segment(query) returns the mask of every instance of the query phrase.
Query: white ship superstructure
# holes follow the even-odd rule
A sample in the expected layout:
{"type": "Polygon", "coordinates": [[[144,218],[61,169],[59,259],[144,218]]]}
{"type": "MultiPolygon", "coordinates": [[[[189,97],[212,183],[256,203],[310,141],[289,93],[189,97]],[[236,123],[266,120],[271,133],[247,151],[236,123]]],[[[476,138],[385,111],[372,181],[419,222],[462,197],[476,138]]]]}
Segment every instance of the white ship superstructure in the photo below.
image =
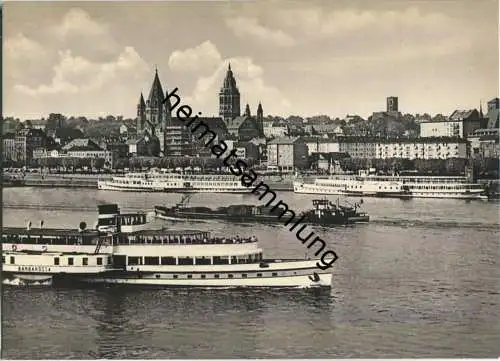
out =
{"type": "MultiPolygon", "coordinates": [[[[324,265],[321,260],[291,259],[283,260],[265,259],[256,237],[212,237],[209,232],[197,231],[180,231],[146,230],[147,217],[145,213],[120,214],[117,206],[112,204],[99,206],[99,217],[97,230],[63,230],[45,229],[5,228],[2,237],[2,251],[7,252],[39,253],[47,255],[51,253],[68,253],[96,255],[100,257],[112,256],[112,270],[106,272],[77,278],[81,281],[89,283],[112,283],[146,285],[217,287],[294,287],[298,288],[319,287],[331,287],[332,276],[330,270],[321,270],[317,265],[324,265]]],[[[17,258],[4,257],[3,268],[20,266],[17,258]]],[[[69,266],[67,258],[58,258],[58,267],[69,266]]],[[[72,265],[83,266],[83,255],[77,259],[75,255],[72,265]]],[[[47,258],[39,266],[48,267],[47,258]]]]}
{"type": "Polygon", "coordinates": [[[316,178],[313,183],[307,183],[300,181],[294,181],[294,192],[299,193],[324,194],[337,194],[355,196],[369,196],[392,197],[417,198],[442,198],[465,199],[487,199],[484,188],[479,184],[469,183],[466,177],[440,176],[401,176],[397,175],[389,176],[369,175],[365,173],[360,173],[360,175],[334,175],[327,178],[316,178]]]}
{"type": "Polygon", "coordinates": [[[197,174],[182,174],[159,170],[160,171],[140,172],[136,172],[128,173],[122,176],[116,176],[109,180],[98,180],[98,189],[102,190],[125,191],[168,192],[199,193],[239,193],[248,192],[248,188],[241,184],[240,179],[230,174],[199,175],[197,174]]]}

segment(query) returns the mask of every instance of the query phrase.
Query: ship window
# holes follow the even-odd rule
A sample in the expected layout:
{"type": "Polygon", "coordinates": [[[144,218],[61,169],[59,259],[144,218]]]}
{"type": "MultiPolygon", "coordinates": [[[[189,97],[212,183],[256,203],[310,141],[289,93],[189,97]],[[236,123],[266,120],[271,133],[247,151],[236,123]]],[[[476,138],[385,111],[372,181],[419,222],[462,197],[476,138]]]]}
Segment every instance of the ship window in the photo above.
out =
{"type": "Polygon", "coordinates": [[[274,277],[278,276],[278,273],[273,272],[272,275],[274,277]]]}
{"type": "Polygon", "coordinates": [[[199,265],[210,265],[211,263],[211,262],[210,258],[200,257],[196,257],[196,264],[199,265]]]}
{"type": "Polygon", "coordinates": [[[187,275],[188,280],[189,279],[192,279],[192,275],[187,275]]]}
{"type": "Polygon", "coordinates": [[[68,260],[68,265],[72,266],[74,263],[74,259],[71,257],[69,257],[68,260]]]}
{"type": "Polygon", "coordinates": [[[102,259],[103,258],[99,257],[97,259],[97,265],[102,265],[102,259]]]}
{"type": "Polygon", "coordinates": [[[257,273],[257,277],[262,277],[262,273],[257,273]]]}
{"type": "Polygon", "coordinates": [[[207,276],[203,274],[199,277],[202,279],[205,279],[206,277],[207,276]]]}
{"type": "Polygon", "coordinates": [[[174,257],[161,257],[161,264],[164,265],[176,265],[176,258],[174,257]]]}
{"type": "Polygon", "coordinates": [[[141,263],[141,258],[139,257],[128,257],[128,265],[140,265],[141,263]]]}
{"type": "Polygon", "coordinates": [[[2,263],[5,263],[5,257],[2,257],[2,263]]]}
{"type": "Polygon", "coordinates": [[[58,266],[59,264],[59,257],[55,257],[54,260],[54,265],[58,266]]]}
{"type": "Polygon", "coordinates": [[[213,263],[214,265],[229,264],[229,258],[226,256],[214,256],[213,259],[213,263]]]}
{"type": "Polygon", "coordinates": [[[231,256],[231,264],[235,264],[239,263],[237,261],[237,257],[235,256],[231,256]]]}
{"type": "Polygon", "coordinates": [[[228,274],[228,278],[233,278],[233,275],[232,274],[228,274]]]}
{"type": "Polygon", "coordinates": [[[242,274],[242,278],[247,278],[247,274],[242,274]]]}
{"type": "Polygon", "coordinates": [[[84,257],[82,260],[82,264],[83,266],[87,266],[88,264],[88,258],[84,257]]]}
{"type": "Polygon", "coordinates": [[[215,274],[214,277],[215,278],[219,278],[220,277],[219,274],[215,274]]]}
{"type": "Polygon", "coordinates": [[[110,265],[112,264],[112,257],[108,257],[108,259],[107,264],[110,265]]]}
{"type": "Polygon", "coordinates": [[[158,274],[154,276],[157,278],[160,278],[160,275],[158,274]]]}
{"type": "Polygon", "coordinates": [[[10,262],[11,264],[15,264],[15,257],[13,256],[10,257],[10,262]]]}
{"type": "Polygon", "coordinates": [[[189,257],[179,257],[178,261],[178,265],[193,265],[193,258],[189,257]]]}
{"type": "Polygon", "coordinates": [[[173,278],[176,279],[178,278],[178,275],[173,275],[173,278]]]}
{"type": "Polygon", "coordinates": [[[159,265],[159,257],[144,257],[144,264],[147,265],[159,265]]]}

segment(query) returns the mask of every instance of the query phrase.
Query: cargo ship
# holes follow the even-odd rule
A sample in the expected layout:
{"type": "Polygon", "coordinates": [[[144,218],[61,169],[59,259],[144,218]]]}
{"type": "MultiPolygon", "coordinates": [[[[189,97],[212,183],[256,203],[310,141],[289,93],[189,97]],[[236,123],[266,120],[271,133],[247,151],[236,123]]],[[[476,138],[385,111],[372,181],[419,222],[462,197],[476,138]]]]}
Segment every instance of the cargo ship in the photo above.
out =
{"type": "MultiPolygon", "coordinates": [[[[247,222],[270,223],[283,223],[290,219],[290,211],[285,213],[283,208],[278,207],[274,208],[270,206],[263,205],[259,206],[242,204],[223,207],[219,207],[215,209],[207,207],[188,207],[187,203],[190,197],[188,194],[177,204],[171,207],[159,206],[154,207],[155,216],[164,219],[180,219],[195,220],[214,219],[242,223],[247,222]]],[[[291,218],[303,219],[300,223],[327,226],[342,225],[369,221],[369,217],[366,213],[358,211],[361,202],[351,206],[335,204],[327,199],[318,199],[313,201],[313,209],[301,213],[291,218]]]]}

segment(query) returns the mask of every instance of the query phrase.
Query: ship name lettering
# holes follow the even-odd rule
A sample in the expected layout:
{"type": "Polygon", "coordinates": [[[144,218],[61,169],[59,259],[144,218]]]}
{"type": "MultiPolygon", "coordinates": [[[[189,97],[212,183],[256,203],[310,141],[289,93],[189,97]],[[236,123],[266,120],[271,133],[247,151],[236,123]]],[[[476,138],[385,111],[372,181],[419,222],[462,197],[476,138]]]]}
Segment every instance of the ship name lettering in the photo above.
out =
{"type": "Polygon", "coordinates": [[[50,267],[38,266],[18,266],[18,271],[31,272],[50,272],[50,267]]]}

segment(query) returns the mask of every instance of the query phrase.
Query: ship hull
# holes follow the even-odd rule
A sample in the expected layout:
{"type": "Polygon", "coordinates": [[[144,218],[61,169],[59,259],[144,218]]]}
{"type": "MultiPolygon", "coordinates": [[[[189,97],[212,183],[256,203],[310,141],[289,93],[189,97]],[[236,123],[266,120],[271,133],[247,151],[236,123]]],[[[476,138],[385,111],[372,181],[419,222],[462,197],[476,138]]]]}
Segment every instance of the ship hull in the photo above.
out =
{"type": "MultiPolygon", "coordinates": [[[[206,220],[208,219],[221,220],[238,223],[244,223],[251,222],[277,224],[284,224],[288,218],[281,218],[277,215],[233,215],[221,213],[186,212],[180,211],[176,211],[171,208],[155,206],[155,213],[157,218],[166,219],[206,220]]],[[[303,219],[302,223],[305,223],[325,226],[332,225],[342,225],[359,221],[364,222],[369,221],[364,217],[325,216],[320,219],[309,215],[303,219]]]]}
{"type": "Polygon", "coordinates": [[[201,187],[192,188],[174,187],[150,187],[126,185],[122,185],[118,186],[106,181],[98,181],[98,189],[101,190],[113,191],[130,192],[151,192],[174,193],[234,193],[238,194],[250,192],[248,188],[239,188],[209,187],[205,188],[201,187]]]}
{"type": "MultiPolygon", "coordinates": [[[[174,279],[170,274],[154,273],[137,274],[129,272],[113,276],[84,278],[83,282],[97,284],[114,284],[144,286],[183,287],[222,288],[244,288],[248,287],[265,288],[327,288],[331,287],[332,279],[332,274],[328,273],[318,274],[318,268],[312,268],[310,271],[311,275],[301,275],[270,277],[256,277],[242,278],[209,278],[203,279],[199,278],[187,279],[185,275],[178,274],[180,278],[174,279]],[[317,272],[319,280],[314,281],[313,272],[317,272]]],[[[210,277],[210,273],[205,276],[210,277]]]]}

